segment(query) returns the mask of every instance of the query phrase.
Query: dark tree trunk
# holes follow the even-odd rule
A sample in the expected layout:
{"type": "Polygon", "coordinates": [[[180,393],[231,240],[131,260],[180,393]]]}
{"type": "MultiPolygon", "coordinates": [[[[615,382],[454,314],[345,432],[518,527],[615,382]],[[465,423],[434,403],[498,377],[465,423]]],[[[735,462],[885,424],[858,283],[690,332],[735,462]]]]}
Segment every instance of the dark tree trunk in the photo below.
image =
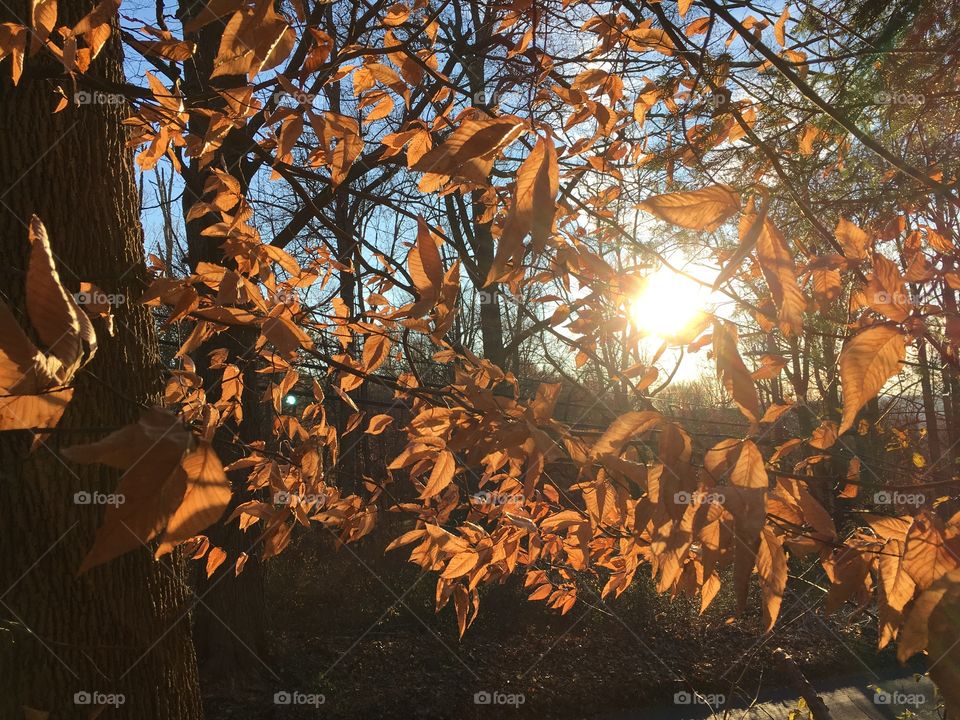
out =
{"type": "MultiPolygon", "coordinates": [[[[493,98],[487,98],[486,77],[484,57],[490,46],[493,27],[485,7],[481,3],[471,2],[469,8],[474,31],[472,36],[462,38],[465,44],[463,61],[474,105],[483,105],[493,98]]],[[[484,356],[499,367],[507,369],[508,359],[505,350],[508,344],[504,331],[500,299],[497,284],[492,284],[483,295],[479,310],[481,336],[484,356]]],[[[475,221],[485,212],[481,199],[482,193],[475,191],[471,208],[472,218],[463,218],[464,224],[473,223],[472,234],[474,257],[481,282],[486,279],[494,260],[494,242],[490,222],[482,223],[475,221]]]]}
{"type": "MultiPolygon", "coordinates": [[[[483,293],[479,310],[481,336],[484,356],[499,367],[506,369],[507,359],[505,352],[507,341],[504,335],[499,295],[497,285],[493,284],[483,293]]],[[[480,276],[485,279],[491,268],[494,256],[494,243],[489,223],[479,224],[474,225],[474,245],[475,259],[480,276]]],[[[483,211],[475,203],[474,210],[475,215],[483,211]]]]}
{"type": "MultiPolygon", "coordinates": [[[[211,543],[227,552],[227,559],[209,579],[199,566],[195,586],[203,601],[198,607],[194,624],[194,642],[205,689],[224,692],[265,679],[267,650],[265,589],[256,531],[242,533],[236,522],[216,525],[206,531],[211,543]],[[242,551],[250,555],[241,575],[235,575],[235,562],[242,551]]],[[[218,432],[212,443],[225,465],[246,454],[233,442],[249,443],[263,437],[268,422],[260,396],[263,382],[257,374],[255,343],[259,334],[256,328],[233,327],[203,344],[193,355],[198,373],[202,378],[209,403],[219,398],[222,371],[210,369],[209,352],[220,347],[228,351],[227,361],[240,367],[244,389],[242,422],[229,424],[218,432]]],[[[247,156],[251,145],[243,130],[229,132],[215,159],[202,167],[193,159],[184,170],[185,190],[182,200],[183,216],[203,195],[203,189],[214,168],[225,170],[240,183],[241,191],[246,195],[253,170],[247,156]]],[[[190,38],[198,44],[192,62],[185,67],[184,90],[188,97],[206,92],[223,30],[222,20],[207,25],[190,38]]],[[[219,220],[211,213],[185,223],[189,269],[195,270],[201,261],[232,267],[221,249],[223,238],[202,235],[203,230],[219,220]]],[[[245,472],[232,472],[233,499],[224,517],[229,517],[236,505],[251,499],[245,472]]],[[[189,131],[203,137],[209,121],[203,113],[190,113],[189,131]]],[[[180,15],[187,18],[203,5],[182,0],[180,15]]],[[[231,77],[219,79],[229,88],[231,77]]]]}
{"type": "MultiPolygon", "coordinates": [[[[144,247],[132,161],[121,122],[127,110],[123,104],[83,104],[52,114],[56,101],[49,81],[30,76],[43,62],[38,56],[27,60],[27,70],[18,87],[11,86],[9,61],[0,64],[0,257],[3,267],[2,294],[18,316],[24,318],[24,282],[28,244],[26,222],[34,212],[46,225],[64,286],[75,293],[83,279],[127,300],[115,306],[116,334],[112,339],[98,322],[99,350],[94,360],[76,377],[74,398],[55,433],[45,435],[42,444],[31,453],[27,433],[0,433],[0,612],[4,631],[0,640],[0,718],[23,718],[22,705],[49,712],[56,718],[87,717],[94,707],[82,704],[84,693],[119,694],[124,702],[108,716],[138,720],[198,720],[201,713],[196,665],[189,629],[189,604],[177,561],[155,562],[146,547],[75,577],[103,517],[103,506],[74,504],[74,493],[84,491],[114,492],[119,473],[103,466],[75,466],[56,455],[61,446],[94,440],[105,433],[98,428],[120,426],[136,419],[139,405],[158,403],[163,379],[150,312],[133,302],[145,288],[144,247]]],[[[121,51],[115,33],[89,73],[115,82],[123,81],[121,51]]],[[[72,25],[91,9],[92,1],[61,0],[58,24],[72,25]]],[[[17,0],[14,11],[0,5],[0,20],[29,24],[29,3],[17,0]]]]}

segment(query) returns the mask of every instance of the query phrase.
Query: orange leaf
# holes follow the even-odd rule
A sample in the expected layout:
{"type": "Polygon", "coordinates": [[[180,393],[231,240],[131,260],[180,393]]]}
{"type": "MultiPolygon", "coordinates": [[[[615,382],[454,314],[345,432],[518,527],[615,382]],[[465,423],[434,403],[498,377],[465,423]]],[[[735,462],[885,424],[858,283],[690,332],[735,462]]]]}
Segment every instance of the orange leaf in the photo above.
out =
{"type": "Polygon", "coordinates": [[[751,440],[744,440],[736,463],[731,473],[730,479],[732,484],[738,487],[749,489],[767,489],[769,482],[763,458],[756,444],[751,440]]]}
{"type": "Polygon", "coordinates": [[[291,319],[285,315],[279,314],[265,319],[261,328],[263,334],[274,346],[281,355],[287,357],[294,355],[301,346],[308,349],[313,348],[313,342],[309,335],[291,319]]]}
{"type": "Polygon", "coordinates": [[[555,200],[558,188],[558,169],[556,152],[552,139],[548,137],[542,137],[518,170],[514,195],[498,244],[496,256],[486,279],[486,285],[501,279],[506,272],[508,264],[512,262],[516,266],[522,261],[524,252],[523,239],[527,233],[531,233],[534,250],[540,250],[544,247],[553,224],[555,209],[555,200]]]}
{"type": "Polygon", "coordinates": [[[452,579],[460,577],[471,571],[477,564],[479,560],[479,554],[471,549],[453,556],[447,565],[441,577],[447,579],[452,579]]]}
{"type": "Polygon", "coordinates": [[[371,373],[378,369],[388,357],[391,345],[390,339],[385,335],[372,335],[367,337],[364,342],[362,363],[363,361],[364,372],[371,373]]]}
{"type": "Polygon", "coordinates": [[[178,417],[166,411],[153,409],[143,411],[139,421],[118,430],[99,441],[63,449],[62,454],[72,461],[85,464],[98,463],[125,470],[114,494],[118,502],[108,506],[103,523],[97,532],[94,544],[79,569],[80,573],[139,547],[157,535],[181,502],[187,487],[187,475],[179,463],[191,439],[191,435],[183,426],[178,417]]]}
{"type": "Polygon", "coordinates": [[[904,279],[895,263],[878,253],[874,253],[873,260],[874,272],[870,275],[867,287],[865,291],[867,304],[870,308],[896,322],[904,322],[914,307],[908,296],[904,279]]]}
{"type": "Polygon", "coordinates": [[[367,434],[376,435],[382,434],[393,422],[393,417],[385,414],[379,414],[372,417],[369,422],[366,432],[367,434]]]}
{"type": "Polygon", "coordinates": [[[411,316],[418,317],[434,307],[440,295],[444,272],[442,262],[434,235],[423,218],[418,217],[418,233],[415,245],[409,253],[407,262],[409,273],[419,296],[418,302],[414,304],[410,312],[411,316]]]}
{"type": "Polygon", "coordinates": [[[755,384],[738,351],[736,330],[724,322],[719,321],[714,325],[713,342],[718,376],[725,388],[741,411],[752,423],[756,423],[761,416],[759,402],[755,384]]]}
{"type": "Polygon", "coordinates": [[[757,561],[756,566],[759,577],[763,603],[764,628],[767,633],[773,628],[779,613],[788,578],[787,560],[783,547],[783,540],[768,528],[764,527],[761,534],[761,541],[758,547],[757,561]]]}
{"type": "Polygon", "coordinates": [[[941,520],[931,513],[923,511],[914,518],[906,537],[902,561],[904,570],[914,581],[920,589],[928,588],[943,575],[957,567],[959,563],[957,557],[948,545],[942,529],[941,520]]]}
{"type": "Polygon", "coordinates": [[[626,443],[635,436],[641,435],[652,429],[661,421],[662,417],[657,411],[639,411],[637,412],[629,412],[617,418],[611,424],[591,449],[591,455],[596,458],[606,455],[619,455],[626,443]]]}
{"type": "Polygon", "coordinates": [[[842,434],[851,428],[860,409],[881,390],[890,377],[898,373],[900,363],[905,357],[906,336],[896,328],[886,325],[874,325],[857,334],[846,343],[839,357],[840,378],[843,391],[843,409],[842,422],[838,433],[842,434]]]}
{"type": "Polygon", "coordinates": [[[37,428],[53,428],[58,424],[73,395],[73,388],[33,395],[18,395],[0,396],[0,430],[21,430],[37,428]]]}
{"type": "Polygon", "coordinates": [[[800,335],[803,329],[803,314],[806,308],[806,298],[797,283],[796,268],[792,255],[783,236],[770,220],[766,218],[756,244],[758,259],[775,304],[779,311],[779,325],[785,335],[800,335]]]}
{"type": "Polygon", "coordinates": [[[460,177],[483,184],[488,178],[496,155],[500,149],[517,138],[523,132],[522,121],[518,117],[510,115],[500,117],[466,120],[441,144],[428,152],[413,164],[411,169],[426,173],[460,177]]]}
{"type": "Polygon", "coordinates": [[[186,475],[187,485],[183,500],[169,521],[162,542],[156,554],[160,556],[169,552],[178,544],[198,534],[214,523],[222,516],[228,505],[231,497],[231,486],[218,457],[209,444],[204,443],[183,458],[180,465],[186,475]]]}
{"type": "Polygon", "coordinates": [[[665,194],[652,197],[639,204],[639,208],[673,224],[690,229],[711,232],[740,209],[740,198],[732,189],[724,185],[714,185],[700,190],[665,194]]]}
{"type": "Polygon", "coordinates": [[[456,466],[454,454],[446,450],[444,450],[439,453],[426,485],[420,496],[421,499],[428,499],[438,494],[450,484],[454,476],[456,466]]]}
{"type": "Polygon", "coordinates": [[[20,326],[10,308],[0,299],[0,391],[14,395],[19,394],[32,394],[53,386],[56,382],[55,372],[61,365],[55,357],[49,360],[33,344],[20,326]]]}
{"type": "Polygon", "coordinates": [[[29,227],[29,237],[31,248],[26,284],[26,308],[32,324],[40,340],[61,362],[68,369],[77,367],[83,351],[81,343],[81,315],[86,318],[72,297],[64,288],[55,265],[53,254],[45,227],[37,217],[32,216],[29,227]]]}
{"type": "Polygon", "coordinates": [[[221,17],[231,14],[240,8],[243,4],[243,0],[210,0],[200,5],[198,14],[183,22],[183,29],[185,33],[191,33],[221,17]]]}
{"type": "Polygon", "coordinates": [[[41,47],[55,27],[57,15],[57,0],[32,0],[32,29],[30,54],[34,53],[41,47]]]}
{"type": "Polygon", "coordinates": [[[214,546],[210,548],[208,555],[205,570],[208,579],[227,558],[227,554],[222,548],[214,546]]]}
{"type": "Polygon", "coordinates": [[[386,14],[383,19],[383,24],[389,27],[394,27],[400,25],[407,20],[410,15],[410,9],[405,5],[401,3],[397,3],[390,6],[386,14]]]}
{"type": "Polygon", "coordinates": [[[841,217],[835,230],[835,235],[842,248],[844,256],[850,260],[862,260],[866,259],[866,253],[869,243],[869,238],[865,232],[853,223],[841,217]]]}

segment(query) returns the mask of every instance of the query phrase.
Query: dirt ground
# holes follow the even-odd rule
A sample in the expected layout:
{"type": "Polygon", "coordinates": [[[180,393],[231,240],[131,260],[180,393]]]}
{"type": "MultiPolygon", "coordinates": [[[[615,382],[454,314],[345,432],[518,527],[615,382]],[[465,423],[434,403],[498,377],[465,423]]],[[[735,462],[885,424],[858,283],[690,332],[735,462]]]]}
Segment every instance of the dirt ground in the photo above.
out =
{"type": "Polygon", "coordinates": [[[286,553],[268,565],[271,653],[264,661],[264,681],[237,688],[206,685],[207,717],[211,720],[294,718],[538,718],[574,720],[670,702],[676,693],[696,692],[750,700],[758,692],[782,685],[770,656],[778,646],[787,649],[810,679],[887,667],[895,663],[892,652],[875,653],[874,620],[867,615],[826,617],[817,609],[823,593],[811,585],[794,584],[784,601],[779,623],[770,636],[761,635],[759,612],[731,621],[732,599],[723,591],[704,615],[699,615],[699,599],[658,597],[647,577],[639,580],[617,600],[600,601],[597,582],[584,582],[577,605],[564,617],[547,611],[542,604],[527,602],[519,580],[483,592],[479,617],[461,641],[451,606],[434,614],[435,578],[404,562],[403,549],[385,558],[376,539],[334,553],[319,536],[303,534],[286,553]]]}

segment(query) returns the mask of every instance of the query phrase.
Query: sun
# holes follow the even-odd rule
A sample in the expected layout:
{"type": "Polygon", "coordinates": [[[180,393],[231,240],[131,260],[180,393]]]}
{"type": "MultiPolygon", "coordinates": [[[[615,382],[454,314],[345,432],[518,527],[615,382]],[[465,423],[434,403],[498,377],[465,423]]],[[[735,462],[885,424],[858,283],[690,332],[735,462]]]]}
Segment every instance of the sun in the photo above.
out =
{"type": "Polygon", "coordinates": [[[665,267],[661,268],[646,277],[642,288],[629,304],[630,319],[633,325],[644,334],[668,341],[689,330],[694,323],[703,317],[710,297],[710,289],[691,278],[673,271],[665,267]]]}

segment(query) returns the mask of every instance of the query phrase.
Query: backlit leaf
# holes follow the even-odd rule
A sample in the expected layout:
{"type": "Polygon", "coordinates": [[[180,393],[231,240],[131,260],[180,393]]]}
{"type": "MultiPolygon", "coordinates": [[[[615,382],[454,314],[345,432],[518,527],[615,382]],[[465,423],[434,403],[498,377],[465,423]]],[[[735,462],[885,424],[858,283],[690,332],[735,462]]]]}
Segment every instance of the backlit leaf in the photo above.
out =
{"type": "Polygon", "coordinates": [[[711,232],[740,209],[740,198],[732,189],[724,185],[715,185],[699,190],[666,194],[651,197],[639,204],[640,208],[670,223],[686,228],[711,232]]]}
{"type": "Polygon", "coordinates": [[[857,334],[846,343],[839,357],[840,378],[843,391],[843,415],[839,431],[841,435],[851,428],[860,409],[879,392],[889,379],[899,371],[899,364],[905,358],[906,336],[897,328],[887,325],[874,325],[857,334]]]}

